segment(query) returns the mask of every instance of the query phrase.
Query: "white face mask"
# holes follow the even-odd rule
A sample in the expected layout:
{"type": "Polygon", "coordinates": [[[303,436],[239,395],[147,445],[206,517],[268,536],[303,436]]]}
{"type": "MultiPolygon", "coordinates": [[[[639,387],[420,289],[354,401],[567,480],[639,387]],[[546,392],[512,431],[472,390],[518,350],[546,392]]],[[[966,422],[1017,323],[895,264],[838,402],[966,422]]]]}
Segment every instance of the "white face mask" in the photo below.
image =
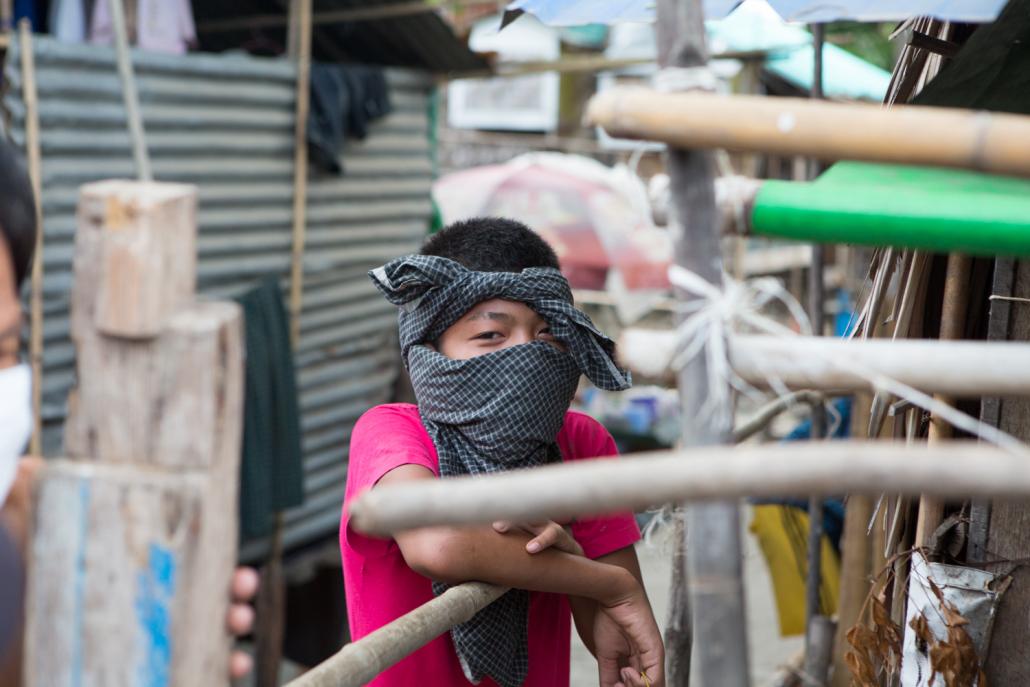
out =
{"type": "Polygon", "coordinates": [[[32,431],[31,388],[31,373],[28,365],[22,364],[0,370],[0,505],[4,501],[16,475],[18,462],[23,453],[32,431]]]}

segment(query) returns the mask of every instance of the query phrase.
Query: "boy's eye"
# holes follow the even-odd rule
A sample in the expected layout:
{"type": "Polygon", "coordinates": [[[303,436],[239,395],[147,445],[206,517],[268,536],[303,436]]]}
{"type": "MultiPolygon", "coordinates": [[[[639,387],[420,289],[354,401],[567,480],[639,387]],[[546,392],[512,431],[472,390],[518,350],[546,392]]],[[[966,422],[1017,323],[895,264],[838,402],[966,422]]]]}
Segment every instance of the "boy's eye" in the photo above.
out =
{"type": "Polygon", "coordinates": [[[550,340],[554,340],[554,336],[551,331],[549,327],[541,330],[538,334],[539,337],[550,340]]]}
{"type": "Polygon", "coordinates": [[[493,340],[497,338],[501,338],[503,336],[500,332],[494,331],[486,331],[488,332],[483,332],[472,338],[479,340],[493,340]]]}

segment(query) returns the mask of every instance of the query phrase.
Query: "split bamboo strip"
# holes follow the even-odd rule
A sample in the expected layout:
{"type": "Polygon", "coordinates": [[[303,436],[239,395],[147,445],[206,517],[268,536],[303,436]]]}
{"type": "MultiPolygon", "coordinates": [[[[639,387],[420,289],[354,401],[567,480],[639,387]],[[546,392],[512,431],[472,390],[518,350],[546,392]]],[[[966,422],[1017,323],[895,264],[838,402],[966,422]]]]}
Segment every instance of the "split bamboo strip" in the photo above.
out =
{"type": "MultiPolygon", "coordinates": [[[[466,621],[506,592],[506,588],[479,582],[470,582],[450,588],[443,594],[359,640],[346,645],[337,653],[308,672],[288,683],[285,687],[360,687],[388,668],[456,625],[466,621]]],[[[427,684],[432,683],[432,676],[426,676],[427,684]]]]}
{"type": "Polygon", "coordinates": [[[685,148],[719,148],[739,152],[762,152],[786,156],[802,155],[827,160],[846,159],[961,168],[1030,177],[1030,118],[1014,115],[928,107],[896,106],[888,110],[873,104],[813,102],[807,99],[692,93],[665,93],[641,87],[621,87],[598,93],[589,102],[586,117],[588,123],[603,127],[611,136],[661,141],[685,148]]]}
{"type": "Polygon", "coordinates": [[[900,493],[926,493],[942,497],[997,496],[1030,496],[1030,463],[1025,455],[971,442],[951,442],[938,447],[908,446],[893,442],[830,442],[737,448],[718,446],[645,454],[619,460],[583,461],[486,476],[466,477],[381,487],[366,493],[350,506],[350,521],[356,530],[377,536],[423,526],[488,523],[498,519],[531,522],[647,508],[684,499],[702,500],[760,496],[796,496],[802,494],[878,494],[887,489],[900,493]]]}
{"type": "MultiPolygon", "coordinates": [[[[924,392],[967,398],[985,395],[1006,396],[1026,396],[1030,391],[1030,344],[1019,342],[975,342],[969,341],[841,339],[826,337],[735,335],[728,339],[729,359],[734,370],[745,382],[760,387],[768,387],[772,378],[792,389],[810,389],[829,392],[873,391],[873,383],[853,370],[860,368],[880,374],[924,392]]],[[[621,360],[632,370],[648,376],[659,376],[669,367],[675,348],[675,331],[631,329],[623,330],[619,344],[621,360]]]]}
{"type": "Polygon", "coordinates": [[[36,238],[31,276],[30,317],[30,361],[32,380],[33,429],[29,449],[33,455],[42,455],[42,382],[43,316],[42,293],[43,271],[43,232],[41,194],[41,157],[38,98],[35,73],[34,52],[31,25],[27,18],[19,21],[19,35],[23,89],[22,95],[25,105],[26,153],[29,174],[34,196],[36,238]]]}

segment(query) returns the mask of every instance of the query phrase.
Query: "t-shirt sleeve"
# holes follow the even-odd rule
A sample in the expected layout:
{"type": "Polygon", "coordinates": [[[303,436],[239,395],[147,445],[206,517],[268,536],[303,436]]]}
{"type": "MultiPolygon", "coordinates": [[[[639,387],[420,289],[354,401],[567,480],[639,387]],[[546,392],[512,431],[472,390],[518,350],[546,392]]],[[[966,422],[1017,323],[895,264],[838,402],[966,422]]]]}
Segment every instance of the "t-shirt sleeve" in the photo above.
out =
{"type": "MultiPolygon", "coordinates": [[[[438,476],[438,465],[431,441],[420,420],[417,411],[401,406],[382,405],[367,411],[356,423],[351,435],[345,503],[345,522],[347,505],[377,483],[382,477],[395,468],[409,464],[422,465],[438,476]]],[[[381,555],[394,540],[368,536],[353,530],[347,523],[341,533],[341,544],[345,543],[363,555],[381,555]]]]}
{"type": "MultiPolygon", "coordinates": [[[[574,537],[582,547],[586,556],[595,559],[625,548],[640,540],[641,534],[632,512],[621,512],[609,515],[583,518],[574,522],[571,528],[574,537]]],[[[570,449],[566,454],[565,460],[599,460],[617,459],[618,450],[609,432],[596,420],[582,413],[569,413],[570,449]]]]}

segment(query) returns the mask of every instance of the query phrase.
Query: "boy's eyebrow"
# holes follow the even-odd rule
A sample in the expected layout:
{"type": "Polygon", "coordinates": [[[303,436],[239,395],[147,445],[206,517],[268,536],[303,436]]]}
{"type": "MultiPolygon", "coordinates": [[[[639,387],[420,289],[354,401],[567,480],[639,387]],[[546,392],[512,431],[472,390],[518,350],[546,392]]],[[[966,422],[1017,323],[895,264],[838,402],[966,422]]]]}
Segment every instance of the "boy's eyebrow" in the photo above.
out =
{"type": "Polygon", "coordinates": [[[498,320],[507,322],[511,322],[514,318],[508,313],[488,311],[489,312],[475,312],[469,315],[466,319],[466,321],[472,321],[480,319],[498,320]]]}

